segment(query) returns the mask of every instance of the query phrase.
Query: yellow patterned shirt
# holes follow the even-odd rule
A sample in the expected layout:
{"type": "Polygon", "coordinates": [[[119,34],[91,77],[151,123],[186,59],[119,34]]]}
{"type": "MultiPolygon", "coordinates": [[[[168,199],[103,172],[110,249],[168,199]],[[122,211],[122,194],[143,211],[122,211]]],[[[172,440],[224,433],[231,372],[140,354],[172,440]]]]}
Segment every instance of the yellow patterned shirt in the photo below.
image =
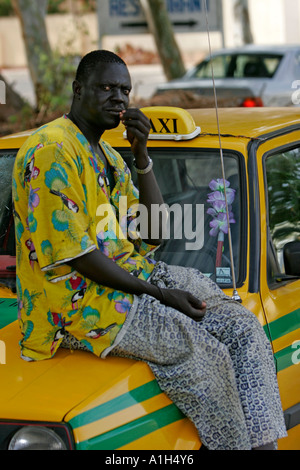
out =
{"type": "Polygon", "coordinates": [[[39,360],[52,357],[62,342],[65,331],[69,332],[98,356],[104,356],[113,344],[133,303],[134,296],[95,283],[75,271],[68,265],[68,261],[98,248],[122,268],[146,281],[153,269],[155,263],[147,256],[155,247],[144,243],[135,233],[134,218],[138,201],[138,192],[132,182],[130,172],[122,157],[101,139],[100,144],[112,169],[114,183],[112,191],[102,160],[95,154],[86,138],[66,115],[35,131],[18,152],[13,173],[13,195],[15,215],[18,310],[22,333],[21,354],[25,360],[39,360]]]}

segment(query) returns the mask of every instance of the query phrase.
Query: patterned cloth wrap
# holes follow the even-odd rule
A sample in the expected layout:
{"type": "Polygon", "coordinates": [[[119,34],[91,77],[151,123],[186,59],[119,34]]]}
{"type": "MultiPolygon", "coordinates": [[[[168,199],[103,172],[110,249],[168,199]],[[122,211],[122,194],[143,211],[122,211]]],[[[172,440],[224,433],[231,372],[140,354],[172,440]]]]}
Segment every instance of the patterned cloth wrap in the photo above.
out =
{"type": "MultiPolygon", "coordinates": [[[[167,307],[151,296],[143,294],[132,308],[122,329],[122,336],[115,343],[110,355],[137,359],[147,362],[156,378],[160,387],[178,407],[196,426],[202,443],[210,450],[248,450],[273,442],[287,435],[278,388],[271,346],[256,316],[241,305],[224,294],[222,290],[211,280],[195,269],[167,265],[159,261],[155,267],[149,281],[162,288],[177,288],[186,290],[207,303],[207,313],[201,322],[196,322],[175,309],[167,307]]],[[[83,348],[80,343],[66,334],[63,343],[63,347],[83,348]]]]}

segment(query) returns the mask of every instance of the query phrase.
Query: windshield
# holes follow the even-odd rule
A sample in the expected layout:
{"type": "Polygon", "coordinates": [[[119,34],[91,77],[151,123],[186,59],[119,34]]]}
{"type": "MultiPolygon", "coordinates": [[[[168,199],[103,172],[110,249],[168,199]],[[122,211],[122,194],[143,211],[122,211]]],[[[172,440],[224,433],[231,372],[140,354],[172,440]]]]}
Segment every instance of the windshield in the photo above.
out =
{"type": "MultiPolygon", "coordinates": [[[[212,61],[215,78],[272,78],[276,71],[283,56],[278,54],[244,54],[224,54],[213,57],[212,61]]],[[[212,73],[210,60],[204,60],[189,73],[189,78],[195,78],[206,79],[211,78],[212,73]]]]}
{"type": "MultiPolygon", "coordinates": [[[[150,155],[154,163],[154,170],[169,213],[167,228],[163,243],[155,254],[155,258],[169,264],[187,266],[197,268],[225,288],[232,286],[232,277],[228,239],[228,229],[224,198],[224,190],[219,151],[211,150],[175,150],[169,151],[151,149],[150,155]]],[[[241,213],[240,168],[238,155],[225,152],[224,157],[225,166],[227,199],[229,204],[230,224],[233,243],[233,249],[236,279],[241,282],[240,255],[242,248],[243,238],[241,234],[241,213]]]]}
{"type": "MultiPolygon", "coordinates": [[[[155,253],[155,258],[169,264],[187,266],[196,268],[214,280],[222,287],[229,287],[233,284],[228,239],[228,228],[224,202],[224,189],[219,150],[187,149],[151,149],[150,155],[154,162],[154,169],[158,183],[162,192],[168,213],[167,227],[162,244],[155,253]]],[[[14,288],[15,278],[15,253],[14,224],[12,212],[11,187],[11,176],[16,152],[0,153],[0,161],[2,178],[0,185],[1,193],[0,216],[1,220],[0,247],[0,283],[14,288]]],[[[245,221],[246,211],[242,210],[241,175],[241,161],[238,154],[223,151],[226,180],[226,190],[229,212],[236,280],[238,285],[242,282],[244,277],[242,257],[245,239],[242,228],[245,221]]],[[[132,169],[132,159],[127,150],[120,152],[132,169]]],[[[137,184],[135,171],[131,171],[135,184],[137,184]]]]}

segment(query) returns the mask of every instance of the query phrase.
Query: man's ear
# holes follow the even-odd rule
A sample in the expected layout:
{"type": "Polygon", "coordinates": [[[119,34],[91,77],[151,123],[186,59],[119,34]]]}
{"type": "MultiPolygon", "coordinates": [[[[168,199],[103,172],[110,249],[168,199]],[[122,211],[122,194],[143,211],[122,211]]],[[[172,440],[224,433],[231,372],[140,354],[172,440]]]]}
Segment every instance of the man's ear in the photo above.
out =
{"type": "Polygon", "coordinates": [[[81,91],[82,86],[78,80],[74,80],[72,85],[74,97],[80,99],[81,91]]]}

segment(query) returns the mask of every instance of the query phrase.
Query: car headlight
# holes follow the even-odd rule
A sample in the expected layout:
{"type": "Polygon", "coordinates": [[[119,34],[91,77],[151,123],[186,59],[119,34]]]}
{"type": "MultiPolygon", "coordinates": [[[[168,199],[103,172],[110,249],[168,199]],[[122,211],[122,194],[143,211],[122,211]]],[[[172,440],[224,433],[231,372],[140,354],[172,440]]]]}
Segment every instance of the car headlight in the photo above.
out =
{"type": "Polygon", "coordinates": [[[10,441],[8,446],[8,450],[68,450],[65,444],[58,434],[56,434],[53,430],[46,427],[40,426],[29,426],[31,425],[23,427],[16,432],[10,441]]]}

